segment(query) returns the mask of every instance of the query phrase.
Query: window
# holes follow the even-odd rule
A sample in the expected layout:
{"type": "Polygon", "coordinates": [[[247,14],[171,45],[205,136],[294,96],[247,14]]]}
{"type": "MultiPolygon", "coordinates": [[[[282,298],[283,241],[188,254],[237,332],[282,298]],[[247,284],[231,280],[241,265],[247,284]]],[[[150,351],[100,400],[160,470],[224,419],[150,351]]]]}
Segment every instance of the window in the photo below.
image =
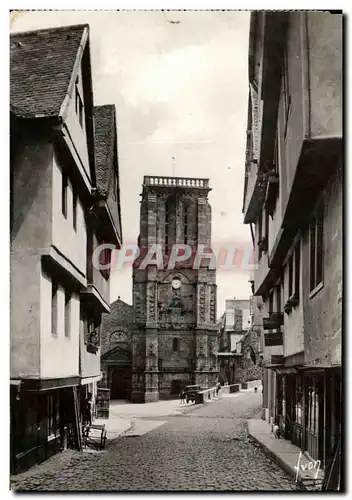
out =
{"type": "Polygon", "coordinates": [[[62,176],[62,191],[61,195],[62,203],[62,213],[66,219],[67,217],[67,202],[68,182],[68,178],[67,176],[63,171],[62,176]]]}
{"type": "Polygon", "coordinates": [[[288,274],[289,272],[288,279],[288,298],[290,298],[292,296],[293,292],[293,255],[291,255],[288,265],[288,274]]]}
{"type": "Polygon", "coordinates": [[[323,199],[319,203],[317,210],[311,222],[310,227],[309,233],[310,237],[310,291],[315,290],[323,281],[323,209],[323,199]]]}
{"type": "Polygon", "coordinates": [[[169,206],[168,202],[166,202],[165,207],[165,234],[164,239],[165,253],[167,256],[168,252],[168,242],[169,224],[169,206]]]}
{"type": "Polygon", "coordinates": [[[288,314],[299,304],[300,276],[300,239],[291,253],[287,264],[288,274],[288,283],[287,298],[286,302],[284,306],[284,311],[288,314]]]}
{"type": "Polygon", "coordinates": [[[266,243],[263,249],[263,250],[266,254],[268,247],[269,229],[269,215],[268,211],[265,211],[265,239],[266,243]]]}
{"type": "Polygon", "coordinates": [[[73,226],[75,231],[77,231],[77,213],[78,197],[76,192],[74,189],[73,194],[73,226]]]}
{"type": "MultiPolygon", "coordinates": [[[[269,317],[271,316],[274,311],[274,289],[269,295],[268,313],[269,317]]],[[[268,330],[268,333],[273,333],[274,330],[270,330],[272,329],[268,330]]]]}
{"type": "Polygon", "coordinates": [[[178,351],[179,349],[179,339],[177,338],[173,338],[173,351],[178,351]]]}
{"type": "Polygon", "coordinates": [[[67,290],[65,290],[65,336],[68,337],[70,336],[71,312],[71,292],[67,290]]]}
{"type": "Polygon", "coordinates": [[[294,292],[297,300],[299,299],[300,279],[300,240],[296,246],[294,253],[294,265],[295,271],[294,284],[295,282],[294,288],[294,292]]]}
{"type": "Polygon", "coordinates": [[[185,210],[184,215],[184,244],[187,244],[188,236],[188,209],[185,205],[184,210],[185,210]]]}
{"type": "Polygon", "coordinates": [[[51,314],[52,329],[52,333],[53,335],[57,335],[57,323],[58,309],[57,305],[58,297],[58,284],[53,279],[52,282],[52,299],[51,310],[52,316],[51,314]]]}
{"type": "Polygon", "coordinates": [[[280,313],[282,312],[281,307],[281,282],[277,287],[276,292],[276,296],[277,302],[276,306],[276,311],[280,313]]]}

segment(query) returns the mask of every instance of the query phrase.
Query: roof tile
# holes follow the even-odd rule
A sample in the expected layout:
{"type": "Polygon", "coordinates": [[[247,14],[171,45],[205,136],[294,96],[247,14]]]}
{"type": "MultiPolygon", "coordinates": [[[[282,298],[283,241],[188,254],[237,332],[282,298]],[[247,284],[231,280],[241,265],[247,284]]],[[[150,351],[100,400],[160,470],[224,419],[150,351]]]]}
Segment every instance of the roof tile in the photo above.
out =
{"type": "Polygon", "coordinates": [[[10,97],[11,109],[16,116],[24,118],[34,118],[39,115],[49,117],[58,115],[68,89],[78,50],[82,39],[83,31],[89,25],[76,25],[12,34],[10,38],[10,97]]]}

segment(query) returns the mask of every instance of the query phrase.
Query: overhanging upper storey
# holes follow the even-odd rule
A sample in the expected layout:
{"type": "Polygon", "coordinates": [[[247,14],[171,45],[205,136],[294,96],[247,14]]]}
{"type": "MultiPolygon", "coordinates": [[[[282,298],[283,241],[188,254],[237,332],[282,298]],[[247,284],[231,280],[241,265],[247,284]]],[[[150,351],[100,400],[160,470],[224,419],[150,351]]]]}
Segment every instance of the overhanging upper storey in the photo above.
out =
{"type": "Polygon", "coordinates": [[[243,204],[244,222],[249,223],[255,222],[265,198],[267,183],[273,164],[275,146],[278,106],[280,96],[283,50],[287,27],[287,14],[282,12],[254,12],[251,16],[251,21],[249,47],[249,86],[246,153],[245,164],[245,183],[243,204]]]}

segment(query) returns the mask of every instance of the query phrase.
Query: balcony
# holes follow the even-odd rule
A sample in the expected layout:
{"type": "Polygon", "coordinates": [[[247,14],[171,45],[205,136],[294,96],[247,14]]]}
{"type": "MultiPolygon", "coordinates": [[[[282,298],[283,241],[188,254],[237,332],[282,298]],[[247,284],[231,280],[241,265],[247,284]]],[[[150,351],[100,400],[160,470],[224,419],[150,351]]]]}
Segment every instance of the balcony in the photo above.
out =
{"type": "Polygon", "coordinates": [[[205,189],[209,190],[209,179],[177,177],[153,176],[144,176],[143,186],[170,187],[192,188],[199,189],[205,189]]]}
{"type": "Polygon", "coordinates": [[[263,318],[263,329],[266,330],[276,330],[280,328],[284,323],[284,318],[283,313],[279,313],[275,312],[270,315],[269,318],[263,318]]]}
{"type": "Polygon", "coordinates": [[[243,211],[244,215],[244,223],[254,223],[256,219],[259,210],[264,200],[267,180],[267,176],[258,170],[257,162],[251,161],[247,162],[246,177],[246,187],[243,211]]]}

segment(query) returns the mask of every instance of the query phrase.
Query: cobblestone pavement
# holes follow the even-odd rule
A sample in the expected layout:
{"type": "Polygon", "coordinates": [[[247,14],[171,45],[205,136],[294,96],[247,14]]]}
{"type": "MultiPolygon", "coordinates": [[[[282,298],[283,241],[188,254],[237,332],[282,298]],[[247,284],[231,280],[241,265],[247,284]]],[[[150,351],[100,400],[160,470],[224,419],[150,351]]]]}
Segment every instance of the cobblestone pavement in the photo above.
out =
{"type": "Polygon", "coordinates": [[[295,490],[296,486],[292,480],[258,448],[247,440],[246,430],[246,420],[258,413],[262,395],[251,391],[224,398],[205,405],[190,406],[184,409],[184,414],[159,418],[165,423],[156,428],[149,425],[155,416],[148,418],[147,429],[143,429],[143,418],[138,419],[138,425],[124,436],[110,442],[104,452],[73,454],[68,462],[57,470],[35,475],[30,475],[14,488],[18,490],[47,491],[158,491],[179,490],[221,491],[238,490],[242,491],[295,490]]]}

